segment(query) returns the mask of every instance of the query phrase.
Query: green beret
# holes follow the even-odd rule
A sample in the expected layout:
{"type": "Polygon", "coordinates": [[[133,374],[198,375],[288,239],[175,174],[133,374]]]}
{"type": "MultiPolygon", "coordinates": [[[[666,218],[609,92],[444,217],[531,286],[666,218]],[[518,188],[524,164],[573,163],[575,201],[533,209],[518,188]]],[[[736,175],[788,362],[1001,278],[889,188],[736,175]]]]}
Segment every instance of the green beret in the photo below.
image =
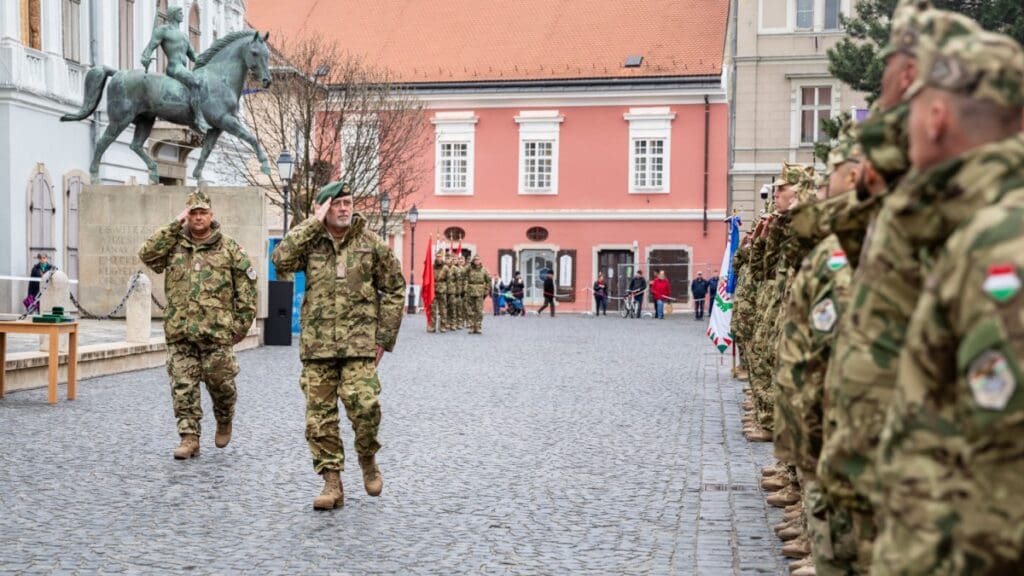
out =
{"type": "Polygon", "coordinates": [[[316,204],[321,205],[328,201],[338,198],[352,195],[350,184],[340,181],[336,181],[322,187],[319,191],[316,198],[316,204]]]}

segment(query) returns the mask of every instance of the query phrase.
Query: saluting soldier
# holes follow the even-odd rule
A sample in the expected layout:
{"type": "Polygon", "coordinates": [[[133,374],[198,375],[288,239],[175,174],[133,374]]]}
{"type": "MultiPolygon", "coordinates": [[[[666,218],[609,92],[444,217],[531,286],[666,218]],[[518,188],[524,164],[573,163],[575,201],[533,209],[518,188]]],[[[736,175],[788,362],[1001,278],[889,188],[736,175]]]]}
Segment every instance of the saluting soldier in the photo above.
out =
{"type": "Polygon", "coordinates": [[[339,400],[343,403],[355,435],[355,445],[366,491],[370,496],[380,496],[384,482],[374,456],[380,448],[377,436],[382,414],[378,398],[381,389],[376,368],[384,352],[394,349],[402,319],[405,285],[398,261],[387,244],[368,228],[365,217],[353,211],[352,190],[347,183],[335,182],[320,189],[314,207],[314,214],[289,232],[271,255],[277,269],[284,272],[305,272],[307,287],[301,313],[300,359],[303,365],[300,383],[306,400],[306,437],[313,460],[313,469],[325,479],[323,489],[312,505],[319,511],[343,505],[343,485],[339,474],[344,470],[345,456],[339,433],[339,400]]]}
{"type": "Polygon", "coordinates": [[[489,273],[486,268],[482,266],[480,256],[476,253],[472,258],[470,267],[467,272],[467,280],[469,324],[471,334],[482,334],[483,304],[490,289],[491,281],[489,273]]]}
{"type": "Polygon", "coordinates": [[[167,364],[180,443],[173,453],[175,459],[186,459],[199,455],[202,412],[200,397],[200,382],[204,382],[212,399],[217,426],[214,443],[219,449],[227,446],[231,438],[236,394],[235,378],[239,370],[232,346],[244,339],[256,315],[256,273],[248,256],[240,245],[221,231],[220,225],[213,217],[210,200],[204,191],[199,190],[188,195],[185,210],[172,222],[162,227],[144,243],[138,254],[143,263],[157,273],[163,273],[167,304],[164,313],[164,331],[169,354],[167,364]]]}

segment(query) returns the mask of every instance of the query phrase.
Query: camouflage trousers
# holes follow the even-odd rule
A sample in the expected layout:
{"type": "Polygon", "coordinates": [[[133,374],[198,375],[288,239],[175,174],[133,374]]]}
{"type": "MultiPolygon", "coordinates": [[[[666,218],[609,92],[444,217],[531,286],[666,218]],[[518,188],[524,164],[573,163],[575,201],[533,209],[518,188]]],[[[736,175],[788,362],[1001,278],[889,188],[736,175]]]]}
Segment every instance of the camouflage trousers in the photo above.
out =
{"type": "Polygon", "coordinates": [[[478,331],[482,331],[483,315],[483,304],[484,298],[481,296],[471,296],[467,298],[468,318],[469,327],[473,330],[478,331]]]}
{"type": "Polygon", "coordinates": [[[340,437],[339,399],[343,404],[354,432],[356,452],[361,456],[373,456],[380,448],[377,438],[381,417],[381,410],[378,398],[381,389],[373,358],[349,358],[333,360],[311,360],[303,362],[300,384],[306,400],[306,428],[305,435],[313,460],[313,467],[318,474],[325,470],[344,470],[344,449],[340,437]]]}
{"type": "Polygon", "coordinates": [[[204,381],[213,404],[216,422],[228,423],[232,421],[236,399],[236,387],[234,379],[240,370],[231,346],[203,345],[182,341],[168,344],[167,370],[171,380],[172,401],[179,434],[201,434],[202,411],[200,393],[200,383],[204,381]]]}
{"type": "Polygon", "coordinates": [[[804,498],[806,513],[808,517],[808,532],[811,539],[816,572],[821,576],[842,575],[866,575],[871,572],[872,550],[876,532],[873,512],[862,507],[852,507],[843,505],[830,496],[820,480],[816,480],[805,487],[804,498]]]}
{"type": "Polygon", "coordinates": [[[431,325],[428,326],[428,331],[432,332],[446,329],[445,324],[446,300],[447,296],[444,294],[437,294],[431,304],[431,325]]]}
{"type": "Polygon", "coordinates": [[[453,294],[448,294],[446,302],[445,319],[446,323],[445,328],[447,330],[455,330],[461,326],[459,317],[460,297],[453,294]]]}

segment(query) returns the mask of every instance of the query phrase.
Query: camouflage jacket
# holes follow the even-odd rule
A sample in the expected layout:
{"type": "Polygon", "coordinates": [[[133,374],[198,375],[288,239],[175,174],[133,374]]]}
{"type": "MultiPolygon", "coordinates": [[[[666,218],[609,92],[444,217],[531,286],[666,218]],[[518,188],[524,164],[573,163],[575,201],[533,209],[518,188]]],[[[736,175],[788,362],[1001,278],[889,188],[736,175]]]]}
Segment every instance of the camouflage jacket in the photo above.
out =
{"type": "Polygon", "coordinates": [[[453,296],[459,296],[461,284],[458,266],[450,263],[445,266],[446,270],[446,275],[445,275],[447,287],[447,294],[453,296]]]}
{"type": "Polygon", "coordinates": [[[165,273],[164,282],[167,304],[164,313],[165,338],[168,343],[187,341],[199,344],[229,345],[247,333],[255,318],[257,302],[256,273],[244,249],[229,237],[221,233],[219,223],[213,222],[211,236],[203,242],[195,242],[179,222],[175,221],[159,229],[143,244],[138,254],[143,263],[157,273],[165,273]]]}
{"type": "MultiPolygon", "coordinates": [[[[932,170],[925,174],[909,174],[896,189],[882,197],[878,215],[869,225],[860,261],[853,278],[850,305],[838,328],[832,361],[826,379],[826,393],[835,405],[836,426],[826,438],[819,467],[819,477],[833,480],[834,486],[847,481],[855,490],[858,507],[870,508],[869,500],[877,490],[875,456],[887,410],[892,400],[899,356],[904,344],[909,319],[920,295],[925,275],[932,260],[926,245],[940,243],[966,215],[984,203],[980,195],[964,196],[956,210],[946,210],[935,203],[938,193],[932,170]]],[[[961,188],[952,193],[960,195],[961,188]]]]}
{"type": "Polygon", "coordinates": [[[807,475],[814,476],[822,443],[824,379],[830,356],[834,330],[848,303],[851,268],[836,236],[829,235],[812,249],[811,253],[803,260],[795,276],[784,308],[781,336],[778,340],[776,381],[779,395],[776,405],[775,434],[775,448],[777,456],[781,452],[807,475]]]}
{"type": "Polygon", "coordinates": [[[441,260],[435,260],[433,269],[434,281],[434,293],[438,295],[447,295],[448,291],[447,281],[448,269],[441,260]]]}
{"type": "Polygon", "coordinates": [[[399,263],[388,246],[366,227],[364,218],[356,213],[348,232],[339,240],[332,238],[324,224],[314,217],[309,218],[291,230],[273,252],[272,260],[278,270],[286,272],[306,272],[306,291],[301,312],[300,358],[304,360],[331,359],[354,357],[373,358],[378,345],[389,351],[393,350],[402,320],[405,286],[399,263]]]}
{"type": "Polygon", "coordinates": [[[936,256],[908,328],[894,399],[881,441],[879,475],[886,488],[879,501],[885,528],[876,545],[875,556],[888,564],[882,573],[1019,574],[1024,561],[1024,391],[1021,387],[1024,368],[1024,297],[1020,291],[1024,262],[1024,135],[980,148],[922,174],[929,182],[927,193],[905,207],[922,217],[918,224],[930,223],[913,232],[912,244],[936,256]]]}
{"type": "Polygon", "coordinates": [[[482,266],[476,267],[470,266],[467,270],[467,295],[474,297],[485,297],[489,294],[490,288],[490,276],[486,268],[482,266]]]}

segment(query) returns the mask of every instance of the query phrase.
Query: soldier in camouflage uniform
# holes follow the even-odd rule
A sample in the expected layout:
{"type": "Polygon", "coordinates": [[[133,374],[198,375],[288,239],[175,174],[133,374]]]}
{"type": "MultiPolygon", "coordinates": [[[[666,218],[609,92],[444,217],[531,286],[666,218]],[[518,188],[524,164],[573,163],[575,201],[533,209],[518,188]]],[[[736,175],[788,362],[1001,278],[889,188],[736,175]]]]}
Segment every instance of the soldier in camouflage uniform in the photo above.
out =
{"type": "MultiPolygon", "coordinates": [[[[920,294],[923,277],[924,254],[912,246],[908,233],[916,221],[913,215],[919,184],[904,181],[907,167],[906,121],[908,110],[905,104],[875,114],[863,125],[861,140],[867,160],[861,180],[880,173],[888,186],[884,192],[865,201],[877,205],[877,212],[871,220],[850,289],[850,303],[836,329],[831,361],[826,376],[826,392],[836,425],[827,429],[817,471],[827,498],[829,524],[834,542],[855,541],[855,548],[835,555],[850,563],[850,572],[867,573],[870,567],[872,544],[877,530],[870,496],[876,489],[875,457],[885,415],[892,398],[898,360],[910,314],[920,294]],[[887,143],[893,139],[900,143],[894,146],[887,143]]],[[[938,46],[978,29],[975,23],[960,15],[936,10],[925,10],[903,20],[891,41],[897,48],[887,61],[887,68],[910,54],[920,63],[938,46]]],[[[891,96],[883,90],[883,101],[891,96]]]]}
{"type": "Polygon", "coordinates": [[[316,199],[315,214],[291,230],[273,252],[272,259],[277,269],[287,272],[305,271],[307,287],[301,314],[300,358],[303,365],[300,383],[306,400],[306,436],[316,472],[325,478],[323,492],[314,501],[314,509],[330,509],[343,504],[343,489],[339,474],[344,468],[344,450],[339,434],[339,399],[343,404],[354,431],[356,448],[367,494],[378,497],[384,484],[374,456],[380,447],[377,437],[381,416],[379,400],[380,387],[376,367],[385,351],[392,351],[402,321],[405,286],[399,263],[388,246],[368,228],[364,217],[353,212],[351,190],[348,184],[335,182],[320,189],[316,199]]]}
{"type": "Polygon", "coordinates": [[[468,318],[468,267],[464,256],[460,253],[457,258],[457,262],[459,273],[459,298],[457,308],[459,321],[457,326],[460,330],[469,327],[468,318]]]}
{"type": "Polygon", "coordinates": [[[845,574],[845,566],[834,561],[829,532],[825,524],[822,492],[816,477],[817,462],[822,442],[823,382],[830,355],[833,330],[847,303],[851,269],[837,237],[830,230],[832,215],[852,200],[850,193],[858,176],[861,155],[854,124],[850,122],[843,127],[838,144],[829,155],[830,174],[828,193],[830,200],[805,204],[794,209],[791,227],[796,241],[805,244],[817,242],[803,261],[793,280],[783,311],[783,324],[777,352],[778,357],[775,444],[776,456],[791,460],[796,466],[802,489],[805,514],[780,527],[779,531],[795,528],[806,532],[813,556],[794,564],[793,576],[845,574]]]}
{"type": "Polygon", "coordinates": [[[873,574],[1024,574],[1024,393],[1020,386],[1024,372],[1024,300],[1020,293],[1024,256],[1024,136],[1020,133],[1024,112],[1024,50],[1009,37],[981,31],[951,38],[921,64],[918,80],[910,90],[910,155],[917,175],[909,179],[911,195],[900,206],[912,250],[928,254],[924,290],[911,317],[899,363],[897,382],[878,453],[880,533],[874,548],[873,574]]]}
{"type": "Polygon", "coordinates": [[[428,328],[428,332],[438,332],[443,333],[447,331],[447,268],[445,264],[445,256],[443,250],[437,250],[433,263],[434,298],[431,304],[431,315],[432,323],[428,328]]]}
{"type": "Polygon", "coordinates": [[[451,252],[446,258],[446,266],[447,294],[446,311],[447,331],[453,331],[458,329],[458,310],[460,281],[456,258],[451,252]]]}
{"type": "Polygon", "coordinates": [[[482,266],[479,255],[474,255],[467,273],[468,304],[471,334],[482,334],[483,303],[490,290],[491,280],[489,273],[486,268],[482,266]]]}
{"type": "Polygon", "coordinates": [[[213,220],[210,201],[205,192],[200,190],[188,195],[185,210],[171,223],[161,228],[143,244],[139,252],[140,260],[156,273],[165,273],[164,281],[167,304],[164,315],[165,340],[168,347],[167,369],[171,379],[172,400],[181,442],[173,453],[175,459],[187,459],[198,455],[202,413],[200,398],[200,381],[205,382],[213,403],[217,427],[214,444],[221,449],[230,442],[236,394],[235,378],[239,370],[232,347],[246,336],[256,314],[256,273],[244,249],[220,230],[220,224],[213,220]]]}

